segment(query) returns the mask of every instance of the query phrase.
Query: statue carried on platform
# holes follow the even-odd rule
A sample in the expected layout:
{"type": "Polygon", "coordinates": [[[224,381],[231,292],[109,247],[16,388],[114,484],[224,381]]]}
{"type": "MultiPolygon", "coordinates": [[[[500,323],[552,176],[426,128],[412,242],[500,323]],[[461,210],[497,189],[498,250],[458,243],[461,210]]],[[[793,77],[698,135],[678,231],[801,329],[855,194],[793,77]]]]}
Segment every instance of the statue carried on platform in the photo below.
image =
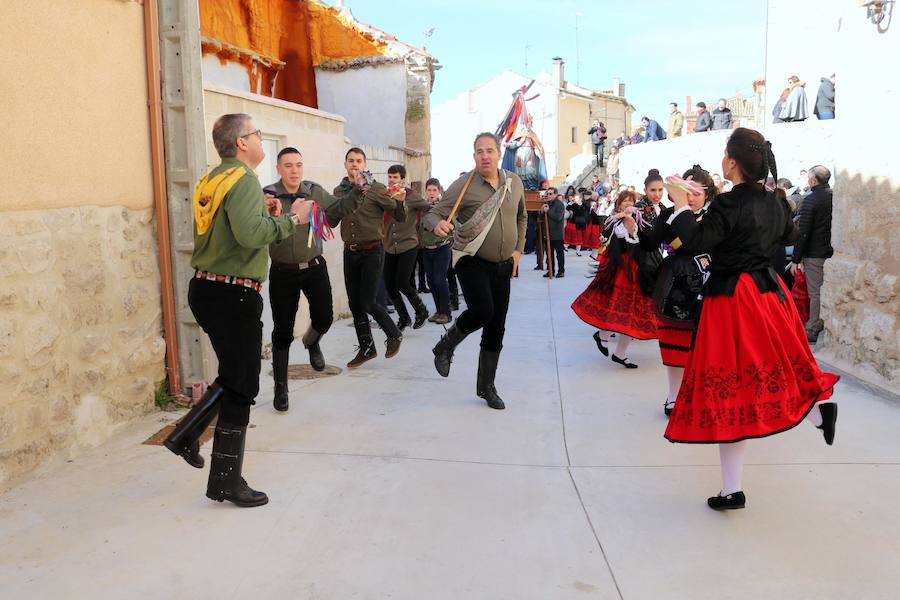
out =
{"type": "Polygon", "coordinates": [[[524,86],[514,93],[512,103],[503,120],[496,130],[496,134],[506,146],[501,165],[503,169],[516,173],[522,181],[526,190],[537,190],[545,188],[548,184],[544,148],[533,128],[533,120],[527,109],[526,102],[538,96],[526,99],[525,95],[533,83],[533,80],[528,86],[524,86]]]}

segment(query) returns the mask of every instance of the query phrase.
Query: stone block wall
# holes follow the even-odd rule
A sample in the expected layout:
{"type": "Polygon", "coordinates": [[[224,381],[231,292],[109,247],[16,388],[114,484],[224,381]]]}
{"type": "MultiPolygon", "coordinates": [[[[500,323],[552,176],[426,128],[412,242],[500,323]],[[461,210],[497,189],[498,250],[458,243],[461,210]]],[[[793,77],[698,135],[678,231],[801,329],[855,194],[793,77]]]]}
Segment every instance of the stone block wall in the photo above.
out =
{"type": "Polygon", "coordinates": [[[41,211],[0,212],[0,308],[0,382],[0,487],[52,457],[64,458],[79,447],[96,445],[107,439],[117,425],[152,410],[155,384],[164,378],[165,344],[162,333],[159,275],[151,210],[88,206],[41,211]]]}

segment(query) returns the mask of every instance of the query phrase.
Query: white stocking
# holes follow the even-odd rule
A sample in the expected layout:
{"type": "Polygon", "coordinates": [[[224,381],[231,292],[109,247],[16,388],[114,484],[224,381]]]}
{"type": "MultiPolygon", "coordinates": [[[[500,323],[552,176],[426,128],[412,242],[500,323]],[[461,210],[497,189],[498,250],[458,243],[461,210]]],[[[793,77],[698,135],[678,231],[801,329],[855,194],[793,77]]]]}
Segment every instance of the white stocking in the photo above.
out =
{"type": "Polygon", "coordinates": [[[669,390],[668,388],[668,402],[675,403],[681,385],[684,372],[684,368],[680,367],[666,366],[669,390]]]}
{"type": "Polygon", "coordinates": [[[627,351],[630,344],[633,338],[627,335],[619,334],[617,337],[617,344],[614,353],[618,358],[623,359],[627,358],[627,351]]]}
{"type": "Polygon", "coordinates": [[[738,491],[742,491],[742,478],[743,468],[747,447],[747,440],[738,442],[719,445],[720,458],[723,486],[721,493],[722,496],[727,496],[738,491]]]}
{"type": "Polygon", "coordinates": [[[598,335],[600,338],[604,343],[608,343],[610,339],[610,332],[605,330],[599,329],[598,331],[598,335]]]}
{"type": "Polygon", "coordinates": [[[820,411],[817,404],[808,414],[806,418],[811,423],[816,427],[820,427],[823,423],[823,419],[820,411]]]}

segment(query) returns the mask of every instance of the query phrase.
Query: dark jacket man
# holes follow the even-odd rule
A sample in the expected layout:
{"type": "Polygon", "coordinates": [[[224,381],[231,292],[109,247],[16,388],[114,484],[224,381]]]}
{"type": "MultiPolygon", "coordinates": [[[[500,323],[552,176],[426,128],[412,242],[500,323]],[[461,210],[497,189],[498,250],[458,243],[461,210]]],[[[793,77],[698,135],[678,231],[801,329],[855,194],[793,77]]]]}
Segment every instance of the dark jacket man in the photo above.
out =
{"type": "Polygon", "coordinates": [[[701,106],[698,103],[698,109],[697,117],[694,129],[694,132],[704,132],[710,130],[712,127],[712,120],[710,114],[706,109],[705,104],[701,106]]]}
{"type": "Polygon", "coordinates": [[[798,226],[800,230],[800,238],[794,246],[793,263],[799,263],[805,258],[812,258],[827,259],[834,255],[831,243],[832,211],[832,190],[828,183],[820,183],[813,187],[809,195],[804,198],[800,206],[798,226]]]}
{"type": "Polygon", "coordinates": [[[725,108],[717,107],[712,113],[711,117],[712,121],[712,130],[731,129],[732,127],[732,111],[726,107],[725,108]]]}

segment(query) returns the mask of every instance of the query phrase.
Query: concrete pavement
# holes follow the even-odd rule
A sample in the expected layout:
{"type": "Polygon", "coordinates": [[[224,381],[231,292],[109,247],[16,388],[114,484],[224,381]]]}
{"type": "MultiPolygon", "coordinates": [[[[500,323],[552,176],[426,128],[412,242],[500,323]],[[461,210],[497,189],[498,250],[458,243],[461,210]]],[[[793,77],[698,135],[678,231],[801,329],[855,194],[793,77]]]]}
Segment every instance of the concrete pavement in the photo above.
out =
{"type": "MultiPolygon", "coordinates": [[[[262,391],[253,413],[245,466],[247,480],[272,498],[266,507],[245,510],[204,498],[207,470],[193,470],[163,448],[140,443],[175,416],[157,413],[136,423],[105,444],[0,496],[0,598],[62,598],[543,599],[896,598],[900,589],[900,405],[845,379],[835,393],[841,407],[835,446],[826,447],[819,431],[805,424],[786,434],[750,443],[745,480],[749,508],[724,514],[707,510],[704,499],[719,489],[718,455],[715,446],[672,445],[663,439],[666,380],[655,342],[635,342],[629,355],[641,368],[629,371],[603,358],[569,305],[585,285],[589,259],[568,253],[567,278],[548,282],[532,269],[534,256],[522,257],[522,275],[515,283],[497,386],[509,408],[494,412],[473,394],[478,339],[467,339],[458,352],[448,380],[435,373],[430,350],[442,330],[432,324],[407,334],[399,355],[329,379],[291,382],[291,410],[283,415],[272,410],[268,365],[264,365],[262,391]]],[[[343,366],[353,353],[353,329],[341,320],[322,344],[329,363],[343,366]]],[[[293,350],[294,363],[306,361],[299,342],[293,350]]],[[[382,356],[383,334],[374,332],[382,356]]]]}

